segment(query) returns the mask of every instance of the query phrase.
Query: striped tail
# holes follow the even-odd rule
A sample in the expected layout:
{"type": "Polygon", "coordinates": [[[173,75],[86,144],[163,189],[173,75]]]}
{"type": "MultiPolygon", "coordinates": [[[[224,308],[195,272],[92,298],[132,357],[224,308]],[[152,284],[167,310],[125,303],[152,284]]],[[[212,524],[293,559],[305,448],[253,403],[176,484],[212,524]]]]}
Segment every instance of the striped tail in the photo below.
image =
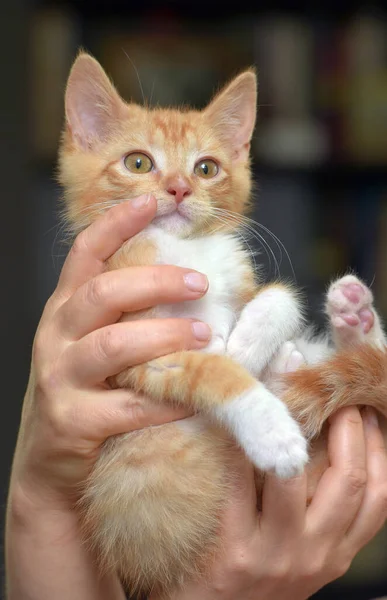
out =
{"type": "Polygon", "coordinates": [[[354,405],[367,405],[373,407],[387,418],[387,348],[381,349],[368,344],[362,344],[339,352],[330,359],[323,363],[312,367],[304,367],[292,373],[285,375],[275,390],[285,402],[294,418],[299,422],[308,440],[316,437],[320,432],[324,423],[328,417],[342,407],[354,405]]]}

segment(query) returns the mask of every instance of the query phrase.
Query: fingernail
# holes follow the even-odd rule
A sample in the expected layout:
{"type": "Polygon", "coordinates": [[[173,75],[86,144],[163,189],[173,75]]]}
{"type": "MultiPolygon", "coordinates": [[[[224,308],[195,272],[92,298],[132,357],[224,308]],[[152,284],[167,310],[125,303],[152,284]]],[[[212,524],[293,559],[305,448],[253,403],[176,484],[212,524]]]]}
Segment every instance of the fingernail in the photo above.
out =
{"type": "Polygon", "coordinates": [[[192,291],[197,292],[205,292],[208,287],[208,280],[206,276],[200,273],[196,272],[191,272],[184,275],[184,281],[187,288],[192,291]]]}
{"type": "Polygon", "coordinates": [[[211,330],[209,326],[205,323],[198,321],[196,321],[192,323],[192,330],[195,338],[199,341],[206,341],[210,339],[211,335],[211,330]]]}
{"type": "Polygon", "coordinates": [[[132,201],[132,206],[137,210],[141,210],[145,208],[149,203],[151,198],[152,198],[152,194],[145,194],[137,198],[132,201]]]}
{"type": "Polygon", "coordinates": [[[363,411],[363,414],[365,418],[365,424],[371,427],[377,427],[379,426],[378,417],[376,412],[373,408],[369,407],[365,407],[367,408],[363,411]]]}

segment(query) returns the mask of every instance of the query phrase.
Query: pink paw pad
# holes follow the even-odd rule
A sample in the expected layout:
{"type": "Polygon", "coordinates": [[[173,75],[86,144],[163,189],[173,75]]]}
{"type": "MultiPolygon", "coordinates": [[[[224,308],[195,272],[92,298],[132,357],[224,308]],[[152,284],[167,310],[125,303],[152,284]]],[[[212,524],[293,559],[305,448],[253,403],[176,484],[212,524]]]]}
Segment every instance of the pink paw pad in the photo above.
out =
{"type": "Polygon", "coordinates": [[[357,305],[364,296],[365,291],[360,284],[351,283],[353,284],[348,284],[342,287],[341,291],[346,298],[351,302],[357,305]]]}
{"type": "Polygon", "coordinates": [[[359,311],[360,322],[361,322],[363,331],[366,335],[370,331],[374,324],[375,319],[374,314],[371,310],[367,308],[363,308],[363,309],[359,311]]]}
{"type": "Polygon", "coordinates": [[[368,334],[371,330],[375,321],[375,317],[372,308],[372,304],[373,300],[371,291],[354,276],[346,276],[334,283],[329,290],[327,302],[327,311],[330,316],[332,325],[336,330],[338,334],[347,336],[350,331],[360,340],[362,335],[368,334]]]}

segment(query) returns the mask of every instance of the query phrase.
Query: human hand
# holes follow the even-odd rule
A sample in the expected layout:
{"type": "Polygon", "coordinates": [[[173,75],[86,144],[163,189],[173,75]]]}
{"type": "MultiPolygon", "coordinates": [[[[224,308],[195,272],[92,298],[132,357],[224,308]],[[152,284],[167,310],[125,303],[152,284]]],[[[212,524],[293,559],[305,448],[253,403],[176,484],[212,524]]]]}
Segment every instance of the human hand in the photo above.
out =
{"type": "Polygon", "coordinates": [[[78,236],[66,260],[56,289],[46,305],[34,341],[31,374],[25,399],[12,476],[11,495],[16,489],[44,500],[54,497],[56,501],[73,502],[97,457],[102,443],[110,436],[178,419],[188,415],[181,410],[153,405],[126,389],[110,389],[105,380],[125,368],[178,350],[203,348],[208,342],[196,339],[192,321],[180,319],[151,319],[117,323],[122,313],[140,310],[159,304],[193,300],[203,296],[207,285],[205,276],[202,291],[192,291],[186,281],[189,270],[171,266],[134,267],[105,272],[105,261],[129,238],[144,228],[156,213],[156,199],[142,197],[143,203],[126,202],[111,209],[78,236]]]}
{"type": "Polygon", "coordinates": [[[174,600],[286,600],[305,600],[324,586],[346,572],[356,554],[383,527],[387,514],[387,456],[382,435],[377,424],[376,413],[366,408],[362,415],[357,408],[345,408],[332,417],[329,433],[329,450],[330,466],[323,475],[310,505],[306,506],[306,475],[286,481],[268,476],[264,485],[261,514],[256,512],[256,496],[252,469],[241,455],[236,455],[231,474],[233,486],[222,526],[222,552],[216,557],[206,580],[190,584],[182,591],[175,593],[174,600]]]}

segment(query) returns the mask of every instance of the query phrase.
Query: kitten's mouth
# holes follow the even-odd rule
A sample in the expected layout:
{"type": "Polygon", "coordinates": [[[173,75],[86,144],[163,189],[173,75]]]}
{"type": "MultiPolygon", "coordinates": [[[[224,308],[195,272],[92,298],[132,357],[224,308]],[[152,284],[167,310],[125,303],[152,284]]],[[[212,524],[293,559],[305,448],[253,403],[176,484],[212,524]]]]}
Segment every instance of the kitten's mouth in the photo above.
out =
{"type": "Polygon", "coordinates": [[[177,210],[173,210],[175,211],[169,213],[157,216],[153,219],[153,224],[164,227],[165,225],[168,229],[173,228],[184,225],[186,226],[189,222],[189,219],[183,215],[177,210]]]}
{"type": "Polygon", "coordinates": [[[158,207],[156,216],[153,220],[153,224],[173,233],[180,233],[187,229],[191,222],[191,217],[189,209],[182,203],[177,205],[175,204],[166,206],[158,202],[158,207]]]}

